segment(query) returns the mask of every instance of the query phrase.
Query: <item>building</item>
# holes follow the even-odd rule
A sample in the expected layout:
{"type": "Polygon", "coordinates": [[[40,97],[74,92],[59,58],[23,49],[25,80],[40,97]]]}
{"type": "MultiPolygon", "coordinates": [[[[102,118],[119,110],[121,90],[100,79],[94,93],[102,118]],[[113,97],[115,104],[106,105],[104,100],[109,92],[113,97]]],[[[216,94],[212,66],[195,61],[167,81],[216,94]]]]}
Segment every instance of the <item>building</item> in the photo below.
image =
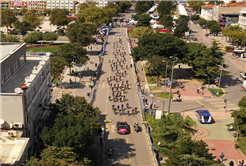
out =
{"type": "Polygon", "coordinates": [[[1,0],[0,3],[0,7],[3,8],[9,8],[9,0],[1,0]]]}
{"type": "Polygon", "coordinates": [[[30,138],[29,143],[28,151],[32,157],[38,148],[34,146],[38,146],[38,136],[41,129],[40,127],[42,120],[49,112],[48,107],[51,102],[51,87],[50,64],[49,56],[26,56],[26,44],[13,44],[3,45],[3,42],[0,48],[2,51],[0,65],[1,63],[1,97],[0,95],[1,103],[1,116],[3,123],[1,123],[1,129],[8,130],[13,130],[11,129],[19,130],[24,132],[23,136],[29,138],[30,138]]]}
{"type": "Polygon", "coordinates": [[[10,6],[9,4],[11,10],[12,9],[18,9],[18,10],[22,8],[23,7],[27,7],[27,0],[10,0],[10,6]]]}
{"type": "Polygon", "coordinates": [[[46,0],[27,0],[27,6],[28,10],[34,9],[37,10],[44,10],[46,7],[46,0]]]}
{"type": "Polygon", "coordinates": [[[214,5],[202,5],[201,8],[201,14],[202,18],[203,18],[209,21],[214,19],[211,17],[213,16],[212,12],[213,14],[213,9],[214,5]]]}
{"type": "Polygon", "coordinates": [[[64,8],[68,10],[69,11],[73,11],[75,10],[75,6],[77,3],[77,1],[75,0],[53,0],[49,1],[49,0],[46,2],[46,8],[49,9],[53,9],[57,8],[62,9],[64,8]]]}
{"type": "Polygon", "coordinates": [[[238,23],[241,28],[245,31],[246,29],[246,8],[244,7],[245,8],[241,9],[239,17],[239,19],[238,23]]]}

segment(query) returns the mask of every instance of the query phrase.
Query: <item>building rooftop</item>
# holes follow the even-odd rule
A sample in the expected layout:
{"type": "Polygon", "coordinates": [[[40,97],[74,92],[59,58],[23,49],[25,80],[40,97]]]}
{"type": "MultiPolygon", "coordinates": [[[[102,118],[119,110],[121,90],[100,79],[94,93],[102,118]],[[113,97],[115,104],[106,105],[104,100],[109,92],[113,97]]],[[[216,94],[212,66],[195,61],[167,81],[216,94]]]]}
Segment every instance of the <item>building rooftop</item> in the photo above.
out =
{"type": "Polygon", "coordinates": [[[201,8],[213,8],[215,6],[213,5],[202,5],[201,8]]]}
{"type": "Polygon", "coordinates": [[[33,57],[31,56],[27,56],[26,58],[26,62],[23,63],[20,67],[2,87],[1,89],[1,93],[14,93],[15,88],[21,88],[21,87],[25,82],[25,78],[30,76],[32,73],[32,69],[33,71],[34,66],[38,66],[40,61],[42,61],[42,57],[38,56],[33,57]]]}
{"type": "Polygon", "coordinates": [[[12,52],[17,48],[22,45],[22,43],[20,44],[19,42],[18,44],[6,45],[0,45],[1,54],[0,55],[1,60],[8,56],[10,51],[12,52]]]}
{"type": "Polygon", "coordinates": [[[1,151],[0,149],[1,155],[0,153],[1,161],[1,165],[9,166],[14,165],[19,162],[23,153],[23,152],[27,146],[28,142],[29,142],[29,138],[20,138],[20,134],[21,136],[23,132],[21,131],[17,131],[18,133],[16,138],[8,136],[8,132],[6,131],[1,131],[1,141],[0,139],[1,145],[1,151]]]}

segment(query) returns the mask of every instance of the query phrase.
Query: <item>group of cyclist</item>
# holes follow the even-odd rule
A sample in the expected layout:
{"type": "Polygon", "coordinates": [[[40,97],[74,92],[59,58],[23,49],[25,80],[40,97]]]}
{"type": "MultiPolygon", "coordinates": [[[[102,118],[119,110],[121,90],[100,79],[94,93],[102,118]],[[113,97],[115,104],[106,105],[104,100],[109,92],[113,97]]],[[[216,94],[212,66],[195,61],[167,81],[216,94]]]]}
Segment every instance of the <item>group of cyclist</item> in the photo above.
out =
{"type": "MultiPolygon", "coordinates": [[[[113,56],[114,54],[116,60],[115,61],[110,59],[109,61],[111,72],[115,71],[115,75],[113,76],[109,76],[107,79],[107,81],[112,91],[112,97],[110,94],[108,97],[109,101],[113,101],[116,102],[121,101],[119,102],[124,102],[126,98],[125,95],[125,91],[128,89],[130,89],[130,85],[128,81],[124,81],[124,78],[127,74],[128,65],[126,63],[126,53],[124,50],[123,52],[124,48],[122,45],[122,41],[120,37],[119,40],[119,42],[114,42],[113,45],[114,50],[113,51],[113,56]]],[[[128,115],[137,113],[137,107],[131,109],[131,107],[129,107],[129,103],[128,102],[124,108],[124,104],[118,106],[112,105],[112,109],[116,115],[118,113],[121,115],[128,114],[128,115]]]]}

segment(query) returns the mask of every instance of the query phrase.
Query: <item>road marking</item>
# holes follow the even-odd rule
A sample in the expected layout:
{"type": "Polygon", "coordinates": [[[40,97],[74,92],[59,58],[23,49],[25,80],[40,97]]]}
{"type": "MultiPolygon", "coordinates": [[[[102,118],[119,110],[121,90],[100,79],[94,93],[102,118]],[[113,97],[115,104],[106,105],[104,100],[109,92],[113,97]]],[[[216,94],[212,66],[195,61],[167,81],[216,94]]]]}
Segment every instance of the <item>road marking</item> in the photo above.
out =
{"type": "Polygon", "coordinates": [[[219,100],[223,100],[221,99],[210,99],[205,101],[210,101],[219,100]]]}
{"type": "Polygon", "coordinates": [[[211,102],[211,104],[220,103],[225,103],[223,102],[211,102]]]}
{"type": "Polygon", "coordinates": [[[203,106],[209,110],[213,110],[211,109],[199,101],[195,101],[198,103],[203,106]]]}
{"type": "Polygon", "coordinates": [[[115,126],[116,125],[111,125],[111,132],[115,132],[115,128],[116,130],[115,126]]]}
{"type": "MultiPolygon", "coordinates": [[[[225,104],[221,105],[213,105],[216,107],[225,106],[225,104]]],[[[227,104],[227,106],[233,106],[231,105],[235,106],[235,104],[227,104]]]]}
{"type": "MultiPolygon", "coordinates": [[[[230,110],[239,110],[240,108],[239,107],[231,107],[231,108],[228,108],[228,109],[230,109],[230,110]]],[[[223,108],[223,109],[219,109],[219,110],[226,110],[223,108]]],[[[227,108],[226,109],[227,109],[227,108]]]]}
{"type": "Polygon", "coordinates": [[[123,121],[125,121],[125,116],[123,116],[123,121]]]}
{"type": "Polygon", "coordinates": [[[102,88],[104,88],[105,87],[105,83],[102,83],[102,88]]]}
{"type": "Polygon", "coordinates": [[[131,162],[131,154],[132,153],[128,152],[129,162],[131,162]]]}
{"type": "Polygon", "coordinates": [[[110,131],[109,130],[109,126],[110,125],[106,124],[106,132],[110,131]]]}

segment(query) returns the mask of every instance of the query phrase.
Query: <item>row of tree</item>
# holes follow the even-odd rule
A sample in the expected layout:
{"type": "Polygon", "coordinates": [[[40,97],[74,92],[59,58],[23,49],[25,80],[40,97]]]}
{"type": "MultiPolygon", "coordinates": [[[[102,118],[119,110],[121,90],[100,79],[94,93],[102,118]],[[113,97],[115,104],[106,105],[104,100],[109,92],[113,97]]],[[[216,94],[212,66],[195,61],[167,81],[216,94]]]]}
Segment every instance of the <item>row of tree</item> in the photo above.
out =
{"type": "Polygon", "coordinates": [[[170,62],[170,56],[179,58],[178,59],[177,63],[183,63],[192,66],[192,70],[196,73],[196,76],[203,76],[206,74],[211,76],[216,75],[220,73],[221,65],[223,65],[223,53],[217,49],[216,43],[214,43],[212,47],[208,48],[203,44],[199,44],[191,43],[193,44],[188,44],[180,38],[173,36],[169,36],[168,34],[156,33],[148,33],[143,35],[138,45],[138,47],[134,47],[132,55],[135,61],[144,60],[148,61],[147,67],[153,76],[154,75],[161,76],[159,75],[165,76],[165,65],[168,65],[170,69],[173,62],[170,62]],[[164,63],[165,60],[169,63],[164,63]]]}
{"type": "Polygon", "coordinates": [[[238,101],[238,106],[240,109],[236,111],[233,111],[232,116],[233,118],[234,116],[234,122],[235,120],[234,127],[235,129],[239,130],[238,133],[242,135],[240,136],[245,136],[246,132],[246,96],[243,96],[239,102],[238,101]]]}
{"type": "Polygon", "coordinates": [[[235,26],[229,26],[224,29],[223,28],[222,34],[225,36],[229,37],[229,38],[233,43],[238,45],[241,46],[245,46],[246,44],[246,35],[244,31],[242,31],[242,28],[237,25],[235,26]]]}
{"type": "Polygon", "coordinates": [[[198,21],[197,22],[200,26],[208,28],[212,34],[213,33],[214,35],[218,35],[219,32],[221,32],[221,28],[218,24],[218,22],[214,20],[208,21],[207,20],[203,18],[199,18],[198,20],[197,19],[198,17],[198,15],[194,15],[190,18],[193,20],[196,20],[198,21]]]}
{"type": "Polygon", "coordinates": [[[94,139],[97,134],[100,127],[99,119],[100,113],[99,109],[94,107],[90,104],[87,101],[84,97],[74,96],[66,94],[60,99],[56,100],[55,104],[51,104],[51,113],[46,121],[46,125],[42,131],[40,136],[43,142],[46,149],[42,152],[41,157],[41,161],[33,158],[25,164],[26,166],[33,165],[87,165],[89,161],[85,157],[86,153],[86,149],[90,147],[94,143],[94,139]]]}
{"type": "Polygon", "coordinates": [[[221,166],[221,164],[215,164],[218,162],[214,160],[215,157],[210,153],[206,143],[202,140],[197,141],[192,139],[191,135],[192,136],[198,131],[195,130],[196,122],[192,120],[189,116],[183,117],[176,114],[172,114],[174,115],[169,115],[165,116],[159,121],[153,124],[152,128],[151,137],[157,141],[161,140],[161,144],[155,145],[155,149],[165,156],[167,157],[164,165],[168,166],[173,165],[185,166],[189,165],[212,166],[221,166]]]}

